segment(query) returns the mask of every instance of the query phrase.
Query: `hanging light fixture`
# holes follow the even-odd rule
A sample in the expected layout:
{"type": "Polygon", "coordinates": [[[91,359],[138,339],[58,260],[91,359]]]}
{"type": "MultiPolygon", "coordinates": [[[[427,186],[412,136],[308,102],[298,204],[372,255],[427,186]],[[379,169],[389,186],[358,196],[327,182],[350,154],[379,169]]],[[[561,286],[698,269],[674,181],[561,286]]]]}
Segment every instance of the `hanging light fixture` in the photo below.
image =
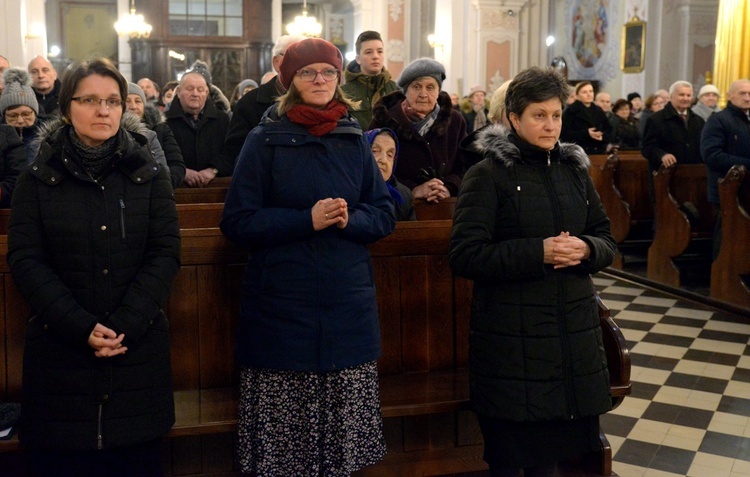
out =
{"type": "Polygon", "coordinates": [[[287,24],[286,28],[288,33],[291,35],[303,35],[309,37],[319,37],[322,31],[322,26],[314,17],[308,16],[307,1],[303,0],[303,6],[302,15],[295,16],[294,21],[287,24]]]}
{"type": "Polygon", "coordinates": [[[119,36],[127,36],[131,38],[148,38],[152,30],[152,26],[145,22],[144,16],[140,14],[136,14],[135,3],[134,5],[135,0],[131,0],[130,14],[122,15],[114,25],[115,30],[119,36]]]}

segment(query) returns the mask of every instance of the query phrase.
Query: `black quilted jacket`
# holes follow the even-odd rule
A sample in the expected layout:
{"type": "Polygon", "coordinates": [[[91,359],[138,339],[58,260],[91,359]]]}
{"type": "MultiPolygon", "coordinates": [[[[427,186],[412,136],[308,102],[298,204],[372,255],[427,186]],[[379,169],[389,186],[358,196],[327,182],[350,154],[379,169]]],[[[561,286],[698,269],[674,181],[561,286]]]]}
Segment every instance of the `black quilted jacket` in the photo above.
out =
{"type": "MultiPolygon", "coordinates": [[[[173,279],[180,267],[180,235],[169,173],[155,162],[142,135],[119,128],[114,167],[94,182],[73,154],[68,133],[69,127],[58,120],[45,128],[35,161],[19,177],[13,198],[8,237],[8,259],[13,279],[29,303],[33,314],[28,325],[24,352],[22,410],[20,440],[30,447],[81,450],[125,446],[158,438],[172,427],[174,415],[167,319],[163,312],[173,279]],[[97,321],[125,335],[126,354],[107,359],[96,357],[86,341],[97,321]]],[[[140,127],[134,117],[132,128],[140,127]]]]}
{"type": "Polygon", "coordinates": [[[539,421],[597,415],[610,410],[609,382],[591,274],[609,265],[613,258],[615,247],[607,217],[587,172],[589,160],[578,145],[560,144],[549,154],[510,136],[503,126],[493,125],[481,130],[473,147],[484,154],[485,159],[469,169],[465,176],[458,196],[450,249],[450,262],[456,274],[474,280],[470,341],[471,398],[476,412],[487,416],[518,421],[539,421]],[[563,230],[584,240],[591,249],[590,259],[578,266],[556,270],[543,263],[543,238],[559,235],[563,230]]]}

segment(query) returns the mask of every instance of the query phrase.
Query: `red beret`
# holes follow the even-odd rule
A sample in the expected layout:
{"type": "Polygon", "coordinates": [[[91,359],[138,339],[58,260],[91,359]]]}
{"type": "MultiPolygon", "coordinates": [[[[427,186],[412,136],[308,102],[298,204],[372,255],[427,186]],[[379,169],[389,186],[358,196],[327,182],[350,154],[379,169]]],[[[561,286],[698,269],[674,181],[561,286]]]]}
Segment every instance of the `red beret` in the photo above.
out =
{"type": "Polygon", "coordinates": [[[342,80],[343,57],[339,49],[331,43],[325,40],[317,38],[308,38],[291,44],[285,52],[279,67],[279,79],[285,89],[289,89],[296,72],[308,65],[316,63],[326,63],[335,67],[339,73],[339,84],[342,80]]]}

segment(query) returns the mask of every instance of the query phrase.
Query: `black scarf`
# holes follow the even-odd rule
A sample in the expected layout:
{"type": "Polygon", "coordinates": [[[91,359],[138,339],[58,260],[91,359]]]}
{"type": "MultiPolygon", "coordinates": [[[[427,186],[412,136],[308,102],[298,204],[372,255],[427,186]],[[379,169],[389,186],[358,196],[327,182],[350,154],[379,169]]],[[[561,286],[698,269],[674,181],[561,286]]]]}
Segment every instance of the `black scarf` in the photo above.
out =
{"type": "Polygon", "coordinates": [[[100,145],[92,147],[85,144],[80,140],[72,127],[69,130],[69,138],[76,157],[80,158],[82,167],[88,172],[90,176],[96,180],[100,178],[108,167],[113,164],[114,154],[117,148],[119,135],[118,134],[108,139],[100,145]]]}

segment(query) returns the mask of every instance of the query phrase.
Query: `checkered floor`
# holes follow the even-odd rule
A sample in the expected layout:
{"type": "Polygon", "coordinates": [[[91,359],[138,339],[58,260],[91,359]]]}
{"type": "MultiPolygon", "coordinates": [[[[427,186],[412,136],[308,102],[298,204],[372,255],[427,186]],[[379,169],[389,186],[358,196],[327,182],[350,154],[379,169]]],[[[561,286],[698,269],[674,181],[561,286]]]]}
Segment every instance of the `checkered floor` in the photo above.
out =
{"type": "Polygon", "coordinates": [[[613,469],[620,477],[666,477],[679,476],[702,477],[750,477],[750,319],[716,311],[601,273],[594,280],[600,295],[627,339],[631,350],[633,393],[616,409],[601,418],[601,425],[612,446],[614,459],[613,469]]]}

